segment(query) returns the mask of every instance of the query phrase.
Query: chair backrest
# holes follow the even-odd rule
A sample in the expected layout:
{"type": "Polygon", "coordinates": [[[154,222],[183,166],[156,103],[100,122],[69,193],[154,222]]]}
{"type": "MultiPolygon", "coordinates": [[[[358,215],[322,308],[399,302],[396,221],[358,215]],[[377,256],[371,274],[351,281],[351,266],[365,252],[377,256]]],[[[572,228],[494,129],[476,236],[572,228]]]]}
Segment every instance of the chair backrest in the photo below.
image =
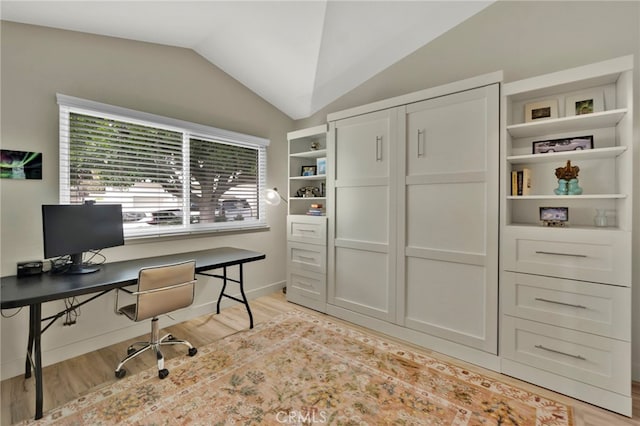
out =
{"type": "Polygon", "coordinates": [[[144,268],[139,272],[135,321],[139,321],[177,310],[191,305],[194,298],[195,276],[195,260],[168,265],[144,268]]]}

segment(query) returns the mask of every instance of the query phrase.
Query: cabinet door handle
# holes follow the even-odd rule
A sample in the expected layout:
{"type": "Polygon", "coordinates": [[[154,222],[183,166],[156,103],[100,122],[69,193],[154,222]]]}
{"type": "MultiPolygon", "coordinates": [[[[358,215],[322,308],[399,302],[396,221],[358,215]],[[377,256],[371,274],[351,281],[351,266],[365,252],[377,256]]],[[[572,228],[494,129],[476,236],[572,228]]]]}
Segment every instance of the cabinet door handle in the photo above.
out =
{"type": "Polygon", "coordinates": [[[583,309],[587,309],[587,307],[582,305],[573,304],[557,301],[541,298],[535,298],[535,300],[550,303],[555,304],[572,307],[583,309]]]}
{"type": "Polygon", "coordinates": [[[565,253],[553,252],[539,251],[534,252],[537,254],[543,254],[552,255],[563,256],[574,257],[585,258],[589,257],[587,255],[579,254],[565,253]]]}
{"type": "Polygon", "coordinates": [[[382,161],[383,156],[382,155],[382,136],[376,136],[376,161],[382,161]]]}
{"type": "Polygon", "coordinates": [[[567,353],[546,347],[542,345],[535,345],[535,348],[537,348],[550,352],[563,355],[577,359],[582,360],[586,360],[586,358],[580,355],[576,355],[567,353]]]}
{"type": "Polygon", "coordinates": [[[417,157],[419,158],[424,157],[425,153],[425,134],[425,130],[423,129],[418,129],[417,132],[417,157]],[[421,134],[422,136],[422,144],[421,141],[421,134]]]}

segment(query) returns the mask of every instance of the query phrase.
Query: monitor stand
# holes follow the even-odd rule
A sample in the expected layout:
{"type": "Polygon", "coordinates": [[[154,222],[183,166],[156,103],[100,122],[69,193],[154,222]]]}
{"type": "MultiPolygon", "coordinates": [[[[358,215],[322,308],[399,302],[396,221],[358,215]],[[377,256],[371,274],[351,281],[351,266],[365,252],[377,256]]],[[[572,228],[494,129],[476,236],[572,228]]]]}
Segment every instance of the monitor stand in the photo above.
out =
{"type": "Polygon", "coordinates": [[[100,269],[99,266],[91,265],[83,265],[83,254],[81,253],[71,255],[71,264],[64,274],[85,274],[97,272],[100,269]]]}

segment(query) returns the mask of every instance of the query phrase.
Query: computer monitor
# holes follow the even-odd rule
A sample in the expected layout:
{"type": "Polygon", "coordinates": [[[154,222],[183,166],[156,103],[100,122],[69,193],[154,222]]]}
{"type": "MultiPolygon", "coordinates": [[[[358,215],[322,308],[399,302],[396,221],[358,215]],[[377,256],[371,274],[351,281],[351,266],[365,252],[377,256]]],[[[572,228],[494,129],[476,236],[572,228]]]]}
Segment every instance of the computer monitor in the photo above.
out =
{"type": "Polygon", "coordinates": [[[72,274],[79,274],[95,272],[100,269],[97,265],[83,265],[83,253],[87,251],[122,245],[124,244],[122,206],[118,204],[101,205],[85,203],[80,205],[42,205],[44,252],[44,257],[48,259],[61,256],[70,256],[71,263],[60,272],[72,274]]]}

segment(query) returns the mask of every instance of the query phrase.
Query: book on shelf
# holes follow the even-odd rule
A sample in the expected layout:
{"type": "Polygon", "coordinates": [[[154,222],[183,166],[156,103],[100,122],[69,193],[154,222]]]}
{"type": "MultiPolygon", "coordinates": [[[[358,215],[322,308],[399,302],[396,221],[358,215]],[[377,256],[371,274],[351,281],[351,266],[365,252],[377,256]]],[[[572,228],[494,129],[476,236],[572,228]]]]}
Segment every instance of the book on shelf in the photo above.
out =
{"type": "Polygon", "coordinates": [[[306,214],[312,216],[324,216],[325,212],[323,208],[323,205],[319,203],[312,203],[306,214]]]}
{"type": "Polygon", "coordinates": [[[527,168],[523,168],[522,170],[513,170],[511,173],[511,195],[516,196],[531,195],[531,170],[527,168]]]}

